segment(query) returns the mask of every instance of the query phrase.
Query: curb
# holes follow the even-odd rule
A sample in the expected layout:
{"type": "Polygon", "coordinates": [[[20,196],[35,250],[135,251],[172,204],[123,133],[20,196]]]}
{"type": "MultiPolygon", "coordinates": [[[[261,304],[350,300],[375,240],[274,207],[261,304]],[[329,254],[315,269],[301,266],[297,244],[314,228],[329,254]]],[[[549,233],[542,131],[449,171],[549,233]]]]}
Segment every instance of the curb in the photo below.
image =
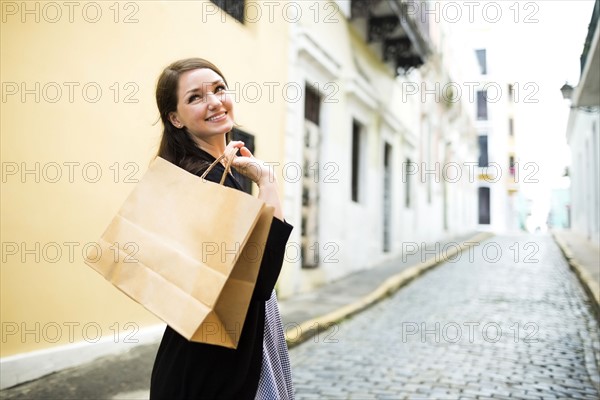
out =
{"type": "Polygon", "coordinates": [[[598,321],[600,322],[600,294],[599,283],[595,281],[587,271],[587,270],[579,261],[575,256],[567,244],[561,239],[557,233],[553,231],[551,235],[561,250],[566,260],[579,279],[583,287],[591,301],[593,310],[598,321]]]}
{"type": "Polygon", "coordinates": [[[391,295],[410,282],[427,271],[453,257],[454,255],[467,249],[474,244],[478,244],[482,241],[486,240],[494,235],[488,232],[484,232],[476,235],[469,239],[462,242],[459,246],[461,248],[454,247],[445,252],[439,252],[434,256],[418,264],[409,267],[403,271],[388,278],[374,290],[370,293],[347,305],[319,317],[313,318],[304,322],[296,329],[291,332],[285,332],[286,341],[289,349],[306,341],[317,334],[319,327],[323,330],[340,321],[364,310],[391,295]]]}

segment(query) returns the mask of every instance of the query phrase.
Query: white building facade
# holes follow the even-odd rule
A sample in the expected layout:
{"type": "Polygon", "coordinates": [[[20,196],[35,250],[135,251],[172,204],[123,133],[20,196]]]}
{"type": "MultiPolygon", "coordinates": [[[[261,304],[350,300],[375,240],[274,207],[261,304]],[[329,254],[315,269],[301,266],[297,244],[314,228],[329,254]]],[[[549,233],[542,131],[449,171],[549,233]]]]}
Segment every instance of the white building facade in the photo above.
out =
{"type": "Polygon", "coordinates": [[[451,51],[443,26],[428,23],[427,16],[408,12],[408,1],[338,1],[320,3],[323,19],[329,7],[338,11],[330,15],[331,23],[315,20],[315,2],[297,2],[303,17],[289,28],[289,51],[290,81],[305,91],[303,101],[287,103],[285,147],[286,165],[302,166],[302,177],[284,175],[286,218],[296,223],[289,246],[288,256],[278,284],[279,296],[284,297],[313,288],[402,255],[408,246],[430,243],[474,231],[477,221],[470,211],[476,206],[476,183],[467,179],[469,163],[476,162],[477,152],[473,119],[465,98],[453,98],[442,90],[452,79],[442,50],[451,51]]]}
{"type": "Polygon", "coordinates": [[[571,97],[571,111],[569,117],[567,131],[567,140],[571,149],[572,157],[571,165],[569,169],[571,181],[571,229],[598,245],[600,241],[600,132],[600,35],[599,20],[600,8],[598,0],[595,5],[583,53],[581,57],[581,78],[571,97]]]}
{"type": "MultiPolygon", "coordinates": [[[[524,165],[520,165],[516,149],[518,120],[517,122],[516,104],[526,89],[520,82],[513,82],[498,66],[503,64],[505,45],[496,42],[490,26],[472,27],[464,31],[469,33],[469,45],[477,59],[479,67],[467,85],[472,88],[469,94],[472,95],[471,107],[475,115],[479,153],[477,168],[477,198],[477,219],[478,229],[500,233],[519,230],[518,197],[520,174],[524,173],[524,165]]],[[[535,168],[534,164],[526,167],[535,168]]]]}

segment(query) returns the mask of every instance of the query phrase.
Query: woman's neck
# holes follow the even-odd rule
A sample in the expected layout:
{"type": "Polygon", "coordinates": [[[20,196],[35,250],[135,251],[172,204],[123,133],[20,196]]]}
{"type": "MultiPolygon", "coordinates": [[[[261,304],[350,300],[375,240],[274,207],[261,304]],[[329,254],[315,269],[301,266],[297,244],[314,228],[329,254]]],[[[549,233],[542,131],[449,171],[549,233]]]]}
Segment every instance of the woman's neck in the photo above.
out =
{"type": "Polygon", "coordinates": [[[195,138],[195,141],[198,147],[213,156],[215,159],[219,157],[224,153],[226,145],[225,136],[221,137],[215,137],[214,140],[209,140],[199,139],[195,138]]]}

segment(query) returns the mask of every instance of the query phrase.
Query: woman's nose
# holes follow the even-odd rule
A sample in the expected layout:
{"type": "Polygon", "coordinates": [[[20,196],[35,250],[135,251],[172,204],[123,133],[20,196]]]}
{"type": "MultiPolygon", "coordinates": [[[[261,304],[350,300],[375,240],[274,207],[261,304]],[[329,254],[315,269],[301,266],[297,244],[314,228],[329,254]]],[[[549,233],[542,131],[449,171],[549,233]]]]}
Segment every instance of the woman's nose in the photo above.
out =
{"type": "Polygon", "coordinates": [[[214,106],[213,107],[221,104],[221,100],[219,96],[218,95],[211,92],[208,92],[206,95],[206,101],[209,107],[212,106],[214,106]]]}

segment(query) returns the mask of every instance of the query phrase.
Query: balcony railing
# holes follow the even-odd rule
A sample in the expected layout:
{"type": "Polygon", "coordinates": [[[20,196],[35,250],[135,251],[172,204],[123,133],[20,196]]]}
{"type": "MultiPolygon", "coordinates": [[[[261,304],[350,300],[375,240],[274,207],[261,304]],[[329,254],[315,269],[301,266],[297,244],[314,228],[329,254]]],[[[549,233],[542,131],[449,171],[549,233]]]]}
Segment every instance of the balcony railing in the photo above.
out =
{"type": "Polygon", "coordinates": [[[383,62],[389,62],[394,65],[397,73],[401,70],[406,71],[420,66],[425,63],[431,52],[429,41],[429,28],[427,14],[421,12],[424,5],[423,1],[407,0],[351,0],[351,19],[363,33],[366,42],[379,49],[383,62]]]}

